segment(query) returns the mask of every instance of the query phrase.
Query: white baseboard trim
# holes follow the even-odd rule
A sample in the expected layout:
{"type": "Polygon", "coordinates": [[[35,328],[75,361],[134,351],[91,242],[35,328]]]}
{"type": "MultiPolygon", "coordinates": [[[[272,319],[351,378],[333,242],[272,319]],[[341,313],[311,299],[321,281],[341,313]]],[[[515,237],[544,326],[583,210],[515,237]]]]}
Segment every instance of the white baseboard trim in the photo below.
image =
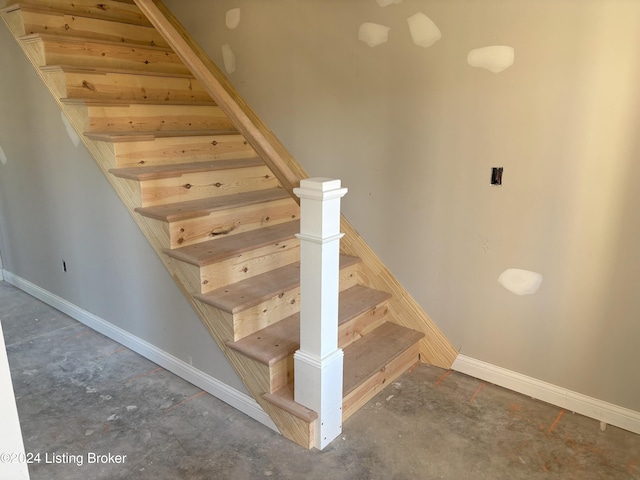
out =
{"type": "Polygon", "coordinates": [[[242,392],[195,368],[189,364],[95,315],[88,312],[60,297],[10,272],[5,270],[4,275],[5,281],[64,313],[72,318],[130,349],[205,391],[273,430],[278,431],[272,420],[254,399],[242,392]]]}
{"type": "Polygon", "coordinates": [[[472,376],[554,405],[621,428],[635,433],[640,434],[640,413],[542,381],[463,355],[458,355],[452,366],[453,370],[472,376]]]}

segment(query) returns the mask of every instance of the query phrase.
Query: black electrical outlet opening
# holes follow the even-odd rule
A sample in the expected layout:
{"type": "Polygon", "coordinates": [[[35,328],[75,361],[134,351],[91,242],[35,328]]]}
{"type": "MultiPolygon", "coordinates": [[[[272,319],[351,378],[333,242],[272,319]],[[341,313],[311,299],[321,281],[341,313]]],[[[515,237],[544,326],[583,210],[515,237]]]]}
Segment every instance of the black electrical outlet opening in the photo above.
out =
{"type": "Polygon", "coordinates": [[[503,167],[494,167],[492,168],[491,179],[491,184],[494,185],[501,185],[502,181],[503,167]]]}
{"type": "Polygon", "coordinates": [[[67,272],[67,268],[66,263],[63,259],[62,263],[63,267],[63,271],[66,272],[67,272]]]}

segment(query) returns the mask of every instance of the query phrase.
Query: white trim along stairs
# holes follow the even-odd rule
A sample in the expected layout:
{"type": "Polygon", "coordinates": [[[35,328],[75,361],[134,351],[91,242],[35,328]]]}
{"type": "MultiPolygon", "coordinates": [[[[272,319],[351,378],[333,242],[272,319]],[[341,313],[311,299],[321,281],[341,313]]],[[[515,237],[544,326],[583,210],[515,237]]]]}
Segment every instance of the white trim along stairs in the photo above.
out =
{"type": "MultiPolygon", "coordinates": [[[[6,0],[0,14],[58,104],[174,279],[256,401],[283,435],[306,448],[319,447],[314,440],[315,412],[293,401],[293,355],[299,344],[300,243],[298,239],[300,207],[293,191],[307,175],[159,0],[6,0]]],[[[340,230],[346,233],[341,243],[339,293],[339,347],[344,349],[343,420],[349,417],[392,380],[422,361],[449,369],[458,353],[343,217],[340,230]]]]}

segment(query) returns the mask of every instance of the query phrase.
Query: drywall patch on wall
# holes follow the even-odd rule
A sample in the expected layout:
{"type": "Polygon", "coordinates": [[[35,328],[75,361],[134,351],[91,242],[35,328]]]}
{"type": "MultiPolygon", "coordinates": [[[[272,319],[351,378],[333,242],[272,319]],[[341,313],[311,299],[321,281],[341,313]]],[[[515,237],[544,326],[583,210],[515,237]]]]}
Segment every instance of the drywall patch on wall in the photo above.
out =
{"type": "Polygon", "coordinates": [[[497,45],[495,46],[489,46],[476,49],[470,51],[467,58],[468,64],[474,67],[484,68],[494,73],[499,73],[510,67],[514,64],[515,52],[513,46],[497,45]]]}
{"type": "Polygon", "coordinates": [[[236,63],[235,56],[229,44],[224,44],[222,47],[223,60],[226,72],[230,74],[234,72],[236,68],[236,63]]]}
{"type": "Polygon", "coordinates": [[[540,273],[521,269],[508,269],[501,273],[497,281],[505,288],[516,295],[528,295],[536,293],[542,283],[543,277],[540,273]]]}
{"type": "Polygon", "coordinates": [[[402,0],[376,0],[378,4],[380,7],[384,7],[388,6],[392,4],[398,4],[402,2],[402,0]]]}
{"type": "Polygon", "coordinates": [[[0,145],[0,164],[5,165],[7,164],[8,160],[6,155],[2,147],[0,145]]]}
{"type": "Polygon", "coordinates": [[[373,23],[364,23],[360,26],[358,38],[370,47],[375,47],[388,41],[388,34],[391,27],[373,23]]]}
{"type": "Polygon", "coordinates": [[[411,36],[414,43],[419,46],[426,48],[431,46],[442,37],[442,35],[439,29],[436,25],[428,16],[421,12],[420,11],[407,19],[411,36]]]}
{"type": "Polygon", "coordinates": [[[61,110],[61,119],[65,127],[67,135],[75,147],[78,147],[81,141],[79,136],[72,126],[69,122],[67,118],[61,110]]]}
{"type": "Polygon", "coordinates": [[[241,13],[240,8],[235,8],[227,11],[225,19],[226,26],[231,30],[237,28],[240,22],[241,17],[241,13]]]}

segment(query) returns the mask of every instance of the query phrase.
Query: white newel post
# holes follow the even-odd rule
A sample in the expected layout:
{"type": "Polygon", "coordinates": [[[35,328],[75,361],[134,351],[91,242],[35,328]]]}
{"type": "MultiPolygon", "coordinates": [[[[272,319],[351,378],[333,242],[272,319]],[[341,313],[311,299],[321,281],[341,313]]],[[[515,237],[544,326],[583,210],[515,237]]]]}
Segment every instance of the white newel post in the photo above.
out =
{"type": "Polygon", "coordinates": [[[317,412],[318,418],[314,427],[316,448],[322,449],[342,432],[343,351],[338,346],[339,249],[340,239],[343,235],[340,231],[340,200],[347,192],[347,188],[341,188],[341,180],[322,178],[303,179],[294,192],[301,200],[301,233],[297,236],[300,240],[301,275],[300,288],[300,348],[294,355],[294,369],[295,401],[317,412]]]}

